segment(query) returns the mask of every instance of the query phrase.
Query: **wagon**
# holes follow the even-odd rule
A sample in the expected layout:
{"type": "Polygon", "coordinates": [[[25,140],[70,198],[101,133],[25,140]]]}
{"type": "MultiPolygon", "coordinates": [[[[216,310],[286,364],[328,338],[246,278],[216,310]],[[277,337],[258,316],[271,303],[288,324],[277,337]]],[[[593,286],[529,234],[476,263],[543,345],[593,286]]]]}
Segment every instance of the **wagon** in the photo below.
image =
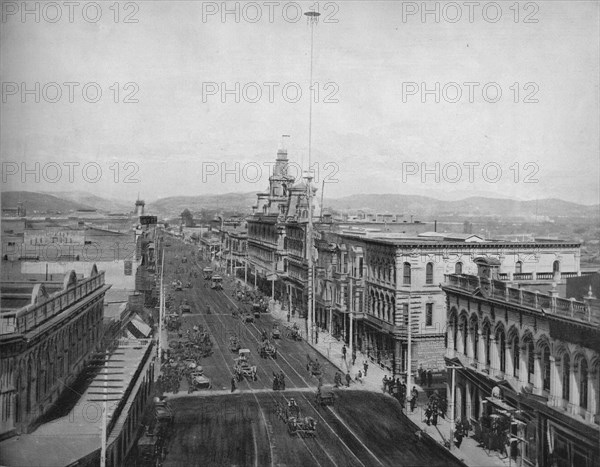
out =
{"type": "Polygon", "coordinates": [[[335,396],[332,386],[322,386],[317,392],[316,396],[316,400],[317,406],[328,406],[326,405],[334,406],[335,396]]]}
{"type": "Polygon", "coordinates": [[[238,352],[239,357],[236,359],[234,359],[235,363],[233,369],[237,380],[240,381],[245,378],[255,381],[257,380],[257,367],[249,365],[249,361],[250,349],[240,349],[238,352]]]}
{"type": "Polygon", "coordinates": [[[231,336],[229,340],[229,349],[232,351],[237,353],[240,350],[241,346],[238,338],[236,337],[238,336],[231,336]]]}
{"type": "Polygon", "coordinates": [[[277,324],[274,324],[271,333],[271,337],[274,339],[280,339],[281,334],[277,324]]]}
{"type": "Polygon", "coordinates": [[[248,313],[244,313],[242,316],[242,321],[246,323],[253,323],[254,321],[254,316],[248,313]]]}
{"type": "Polygon", "coordinates": [[[266,358],[270,357],[274,359],[278,358],[277,357],[277,351],[274,345],[273,345],[267,340],[265,340],[259,345],[258,350],[259,354],[262,358],[266,358]]]}
{"type": "Polygon", "coordinates": [[[302,340],[302,339],[299,328],[294,323],[294,326],[290,327],[287,328],[287,331],[286,336],[291,339],[294,340],[298,341],[302,340]]]}
{"type": "Polygon", "coordinates": [[[317,423],[315,419],[311,417],[298,418],[294,417],[290,417],[287,422],[288,428],[288,433],[293,436],[297,435],[301,437],[314,437],[316,434],[316,425],[317,423]]]}
{"type": "Polygon", "coordinates": [[[211,280],[212,278],[213,272],[212,268],[208,267],[207,267],[203,269],[203,276],[205,280],[211,280]]]}
{"type": "Polygon", "coordinates": [[[213,277],[212,275],[212,281],[211,288],[215,290],[221,290],[223,289],[222,284],[222,277],[218,275],[214,275],[213,277]]]}
{"type": "Polygon", "coordinates": [[[211,384],[210,379],[203,375],[203,371],[195,371],[190,374],[191,380],[191,387],[192,391],[202,389],[210,389],[212,385],[211,384]]]}

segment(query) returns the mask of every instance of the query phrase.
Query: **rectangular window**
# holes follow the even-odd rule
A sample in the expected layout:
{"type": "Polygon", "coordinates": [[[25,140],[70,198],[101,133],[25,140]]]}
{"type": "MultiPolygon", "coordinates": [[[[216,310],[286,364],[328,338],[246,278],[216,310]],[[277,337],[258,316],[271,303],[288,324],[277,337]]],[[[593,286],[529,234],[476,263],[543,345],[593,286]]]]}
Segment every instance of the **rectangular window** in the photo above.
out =
{"type": "Polygon", "coordinates": [[[406,303],[402,305],[403,309],[404,322],[405,326],[408,326],[409,322],[409,305],[406,303]]]}
{"type": "Polygon", "coordinates": [[[433,303],[427,303],[426,305],[425,322],[426,326],[432,326],[433,324],[433,303]]]}

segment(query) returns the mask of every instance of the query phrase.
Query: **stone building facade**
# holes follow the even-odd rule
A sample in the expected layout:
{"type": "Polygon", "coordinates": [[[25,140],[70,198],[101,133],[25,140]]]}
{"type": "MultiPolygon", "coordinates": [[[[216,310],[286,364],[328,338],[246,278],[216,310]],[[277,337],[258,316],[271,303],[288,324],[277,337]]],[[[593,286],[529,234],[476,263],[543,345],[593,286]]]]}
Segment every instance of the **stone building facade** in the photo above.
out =
{"type": "Polygon", "coordinates": [[[105,293],[111,286],[105,285],[104,274],[93,265],[90,276],[78,280],[74,270],[66,275],[62,283],[2,282],[2,306],[0,312],[0,414],[0,438],[19,433],[26,433],[57,399],[68,385],[76,378],[100,343],[102,326],[105,293]]]}
{"type": "MultiPolygon", "coordinates": [[[[559,297],[555,289],[546,294],[524,289],[517,283],[499,280],[499,262],[481,259],[479,263],[479,274],[449,274],[442,288],[447,296],[447,314],[448,318],[446,359],[455,370],[455,418],[470,420],[476,435],[493,449],[507,449],[516,461],[520,460],[526,465],[593,466],[599,463],[600,415],[600,301],[592,297],[579,301],[559,297]],[[500,427],[502,419],[506,420],[504,433],[494,427],[495,420],[500,427]]],[[[448,400],[451,400],[452,386],[448,385],[448,400]]]]}
{"type": "Polygon", "coordinates": [[[430,235],[386,237],[380,234],[360,235],[341,232],[326,232],[317,243],[319,254],[316,271],[316,324],[349,342],[350,316],[353,320],[354,343],[377,363],[395,374],[407,372],[408,328],[410,322],[412,338],[412,373],[420,366],[440,371],[445,368],[444,356],[446,329],[446,299],[440,285],[448,273],[473,273],[477,271],[476,259],[482,257],[496,258],[500,263],[500,274],[505,277],[521,277],[529,285],[561,281],[564,277],[579,276],[579,244],[559,241],[518,243],[487,241],[476,236],[430,235]]]}

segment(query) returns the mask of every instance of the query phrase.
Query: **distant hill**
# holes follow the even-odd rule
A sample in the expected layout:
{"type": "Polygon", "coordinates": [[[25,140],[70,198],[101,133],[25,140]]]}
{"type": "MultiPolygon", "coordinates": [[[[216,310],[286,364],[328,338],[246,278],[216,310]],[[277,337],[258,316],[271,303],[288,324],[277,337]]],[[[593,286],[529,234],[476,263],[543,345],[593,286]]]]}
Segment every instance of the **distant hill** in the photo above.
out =
{"type": "Polygon", "coordinates": [[[48,192],[47,194],[67,200],[83,204],[105,212],[122,213],[131,213],[134,209],[134,202],[127,203],[107,198],[100,197],[90,193],[81,191],[65,191],[63,192],[48,192]]]}
{"type": "Polygon", "coordinates": [[[445,217],[494,216],[506,218],[544,216],[552,219],[563,217],[571,218],[582,217],[599,217],[600,205],[586,206],[557,199],[545,199],[530,201],[520,201],[509,199],[501,199],[478,197],[470,197],[457,201],[445,201],[423,196],[391,194],[359,194],[336,199],[325,200],[325,206],[340,211],[352,211],[363,210],[367,212],[413,215],[418,218],[445,217]]]}
{"type": "Polygon", "coordinates": [[[251,207],[256,203],[256,193],[252,192],[250,193],[232,193],[220,195],[177,196],[173,197],[162,198],[148,204],[147,211],[161,216],[178,215],[186,208],[193,212],[205,209],[228,211],[250,214],[252,211],[251,207]]]}
{"type": "MultiPolygon", "coordinates": [[[[569,219],[582,218],[590,220],[598,219],[600,215],[600,205],[587,206],[556,199],[545,199],[530,201],[491,198],[478,196],[469,197],[461,200],[442,200],[420,195],[378,194],[360,194],[334,199],[325,199],[325,207],[339,211],[383,213],[403,214],[407,220],[413,215],[415,220],[452,219],[478,217],[491,217],[507,219],[523,218],[530,219],[569,219]]],[[[9,191],[1,193],[2,207],[15,207],[21,201],[29,212],[59,211],[65,213],[79,209],[96,209],[106,212],[131,212],[134,205],[100,197],[86,192],[66,192],[47,194],[22,191],[9,191]]],[[[186,208],[192,211],[211,210],[249,214],[253,212],[251,208],[256,202],[256,192],[215,195],[177,196],[159,199],[146,205],[146,212],[161,217],[177,217],[186,208]]]]}

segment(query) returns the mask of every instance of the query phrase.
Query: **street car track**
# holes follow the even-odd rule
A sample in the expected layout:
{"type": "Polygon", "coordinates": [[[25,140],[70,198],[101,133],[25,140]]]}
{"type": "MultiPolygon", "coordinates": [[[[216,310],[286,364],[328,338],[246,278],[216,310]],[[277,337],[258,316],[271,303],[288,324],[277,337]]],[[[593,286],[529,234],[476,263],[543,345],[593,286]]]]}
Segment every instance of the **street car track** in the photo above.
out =
{"type": "MultiPolygon", "coordinates": [[[[322,421],[324,425],[328,427],[330,431],[338,440],[352,455],[360,464],[364,467],[365,465],[356,454],[328,423],[319,411],[307,397],[303,394],[300,395],[322,421]]],[[[362,445],[366,452],[370,454],[380,465],[384,465],[371,450],[369,450],[353,431],[349,430],[347,431],[362,445]]],[[[306,380],[289,362],[280,352],[279,355],[287,364],[294,373],[296,373],[308,388],[314,387],[310,384],[306,380]]],[[[290,381],[293,381],[289,374],[282,367],[279,363],[274,361],[275,364],[290,381]]],[[[317,443],[334,465],[337,465],[329,453],[318,441],[317,443]]],[[[239,306],[226,294],[223,295],[239,310],[239,306]]],[[[261,332],[255,324],[256,323],[250,323],[257,332],[259,336],[261,332]]],[[[250,332],[255,341],[260,345],[260,341],[257,336],[250,332]]],[[[261,369],[270,379],[270,377],[261,365],[261,369]]],[[[293,383],[296,388],[300,388],[297,384],[293,383]]],[[[343,425],[347,428],[347,425],[343,425]]]]}
{"type": "MultiPolygon", "coordinates": [[[[237,320],[231,314],[219,313],[218,310],[223,308],[223,299],[217,295],[224,295],[234,308],[239,310],[240,306],[233,301],[226,290],[219,292],[207,287],[196,285],[193,295],[195,303],[204,302],[214,311],[209,315],[202,313],[187,313],[183,316],[200,316],[215,339],[216,333],[216,319],[224,330],[228,329],[224,321],[237,320]],[[208,320],[207,316],[214,316],[215,320],[208,320]]],[[[315,387],[307,381],[282,354],[278,352],[281,358],[289,368],[284,370],[282,364],[277,361],[266,362],[262,365],[257,365],[257,369],[266,375],[268,381],[271,377],[267,372],[265,366],[272,370],[273,366],[281,371],[286,376],[293,387],[297,389],[302,388],[302,384],[298,384],[290,373],[290,369],[308,389],[315,387]]],[[[333,438],[345,448],[360,466],[365,466],[371,464],[362,461],[354,451],[335,430],[305,394],[300,395],[326,428],[327,438],[333,438]]],[[[343,422],[339,424],[348,435],[359,443],[364,454],[376,460],[377,464],[384,465],[371,450],[366,447],[360,438],[343,422]]],[[[267,420],[262,407],[256,395],[252,394],[261,412],[261,416],[267,429],[270,452],[271,466],[275,462],[273,450],[274,450],[273,440],[270,435],[273,429],[272,425],[267,420]]],[[[260,341],[252,330],[252,327],[260,337],[261,332],[254,322],[243,326],[258,345],[260,341]]],[[[327,449],[315,437],[314,442],[325,455],[332,465],[337,466],[337,464],[327,449]]],[[[232,372],[222,349],[217,343],[217,348],[229,372],[232,372]]],[[[322,466],[316,458],[305,440],[301,438],[306,449],[317,464],[322,466]]],[[[190,265],[198,269],[201,274],[203,268],[193,259],[190,265]]],[[[302,364],[291,352],[289,357],[302,364]]],[[[272,393],[270,398],[273,402],[278,400],[272,393]]],[[[286,397],[281,393],[284,401],[288,402],[286,397]]],[[[250,383],[246,381],[247,386],[251,389],[250,383]]],[[[196,284],[203,283],[199,280],[196,284]]],[[[277,342],[278,347],[282,346],[277,342]]],[[[338,416],[334,414],[338,420],[338,416]]]]}

